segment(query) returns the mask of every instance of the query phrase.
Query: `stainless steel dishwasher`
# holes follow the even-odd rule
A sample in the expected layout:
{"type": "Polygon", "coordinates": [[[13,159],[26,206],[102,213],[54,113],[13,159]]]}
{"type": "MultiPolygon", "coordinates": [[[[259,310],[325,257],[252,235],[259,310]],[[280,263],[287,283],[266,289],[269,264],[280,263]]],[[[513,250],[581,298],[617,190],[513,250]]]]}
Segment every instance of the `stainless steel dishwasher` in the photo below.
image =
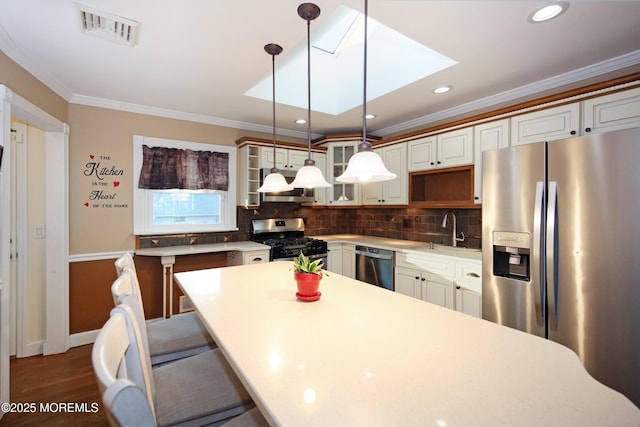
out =
{"type": "Polygon", "coordinates": [[[355,250],[356,258],[356,279],[362,281],[393,291],[395,289],[394,284],[394,251],[372,247],[363,246],[357,245],[355,250]]]}

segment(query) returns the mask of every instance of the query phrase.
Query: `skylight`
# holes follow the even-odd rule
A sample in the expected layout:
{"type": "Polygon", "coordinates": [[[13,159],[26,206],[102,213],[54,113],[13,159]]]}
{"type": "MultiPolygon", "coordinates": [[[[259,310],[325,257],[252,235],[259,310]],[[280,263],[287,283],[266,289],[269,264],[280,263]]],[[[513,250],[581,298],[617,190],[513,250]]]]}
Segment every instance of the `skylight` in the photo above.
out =
{"type": "MultiPolygon", "coordinates": [[[[311,27],[311,108],[315,111],[336,115],[362,105],[363,73],[363,51],[364,15],[346,6],[340,6],[316,28],[311,27]]],[[[369,17],[368,28],[368,45],[367,94],[370,101],[456,64],[454,60],[409,38],[369,17]]],[[[295,48],[284,46],[283,58],[276,62],[276,102],[307,109],[307,48],[306,41],[295,48]]],[[[272,101],[271,72],[247,91],[244,95],[272,101]]]]}

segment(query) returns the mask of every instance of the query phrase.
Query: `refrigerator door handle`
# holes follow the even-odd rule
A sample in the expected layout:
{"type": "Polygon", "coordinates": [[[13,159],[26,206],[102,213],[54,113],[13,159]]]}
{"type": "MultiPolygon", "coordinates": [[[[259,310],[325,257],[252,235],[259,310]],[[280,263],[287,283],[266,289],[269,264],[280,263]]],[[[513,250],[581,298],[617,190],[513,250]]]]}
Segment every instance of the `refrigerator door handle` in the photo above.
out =
{"type": "MultiPolygon", "coordinates": [[[[544,246],[546,242],[543,238],[543,225],[545,222],[545,189],[544,182],[537,182],[533,217],[533,239],[531,272],[532,286],[538,286],[537,292],[535,292],[536,320],[539,325],[545,325],[546,311],[546,289],[545,282],[546,274],[544,258],[545,249],[544,246]]],[[[545,328],[545,337],[546,335],[546,326],[545,328]]]]}
{"type": "Polygon", "coordinates": [[[549,182],[546,230],[546,263],[548,306],[548,327],[553,330],[557,330],[558,326],[558,302],[559,290],[558,235],[558,189],[556,181],[549,182]]]}

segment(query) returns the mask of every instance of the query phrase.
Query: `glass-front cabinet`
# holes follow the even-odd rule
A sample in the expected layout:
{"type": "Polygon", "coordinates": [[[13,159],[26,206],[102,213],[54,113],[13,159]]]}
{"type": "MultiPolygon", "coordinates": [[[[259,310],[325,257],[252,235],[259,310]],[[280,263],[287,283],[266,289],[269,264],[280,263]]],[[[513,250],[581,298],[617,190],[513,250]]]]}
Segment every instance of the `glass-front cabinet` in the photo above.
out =
{"type": "Polygon", "coordinates": [[[340,183],[336,180],[346,169],[350,158],[356,153],[357,147],[357,142],[352,143],[332,143],[328,150],[330,158],[330,169],[332,176],[328,177],[332,186],[329,190],[329,206],[344,205],[356,205],[360,204],[359,186],[355,184],[348,184],[340,183]]]}

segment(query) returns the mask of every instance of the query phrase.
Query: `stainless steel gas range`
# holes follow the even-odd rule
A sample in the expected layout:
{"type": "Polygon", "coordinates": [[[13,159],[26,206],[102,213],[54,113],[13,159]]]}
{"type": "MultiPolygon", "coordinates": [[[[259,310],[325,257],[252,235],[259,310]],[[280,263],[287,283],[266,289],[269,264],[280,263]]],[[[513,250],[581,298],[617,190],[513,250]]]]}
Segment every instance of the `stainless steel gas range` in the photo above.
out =
{"type": "Polygon", "coordinates": [[[287,219],[262,219],[252,220],[252,225],[251,240],[270,246],[270,260],[292,260],[302,252],[306,256],[313,260],[314,259],[322,258],[326,266],[327,259],[327,242],[315,238],[304,237],[304,231],[305,227],[303,218],[289,218],[287,219]]]}

